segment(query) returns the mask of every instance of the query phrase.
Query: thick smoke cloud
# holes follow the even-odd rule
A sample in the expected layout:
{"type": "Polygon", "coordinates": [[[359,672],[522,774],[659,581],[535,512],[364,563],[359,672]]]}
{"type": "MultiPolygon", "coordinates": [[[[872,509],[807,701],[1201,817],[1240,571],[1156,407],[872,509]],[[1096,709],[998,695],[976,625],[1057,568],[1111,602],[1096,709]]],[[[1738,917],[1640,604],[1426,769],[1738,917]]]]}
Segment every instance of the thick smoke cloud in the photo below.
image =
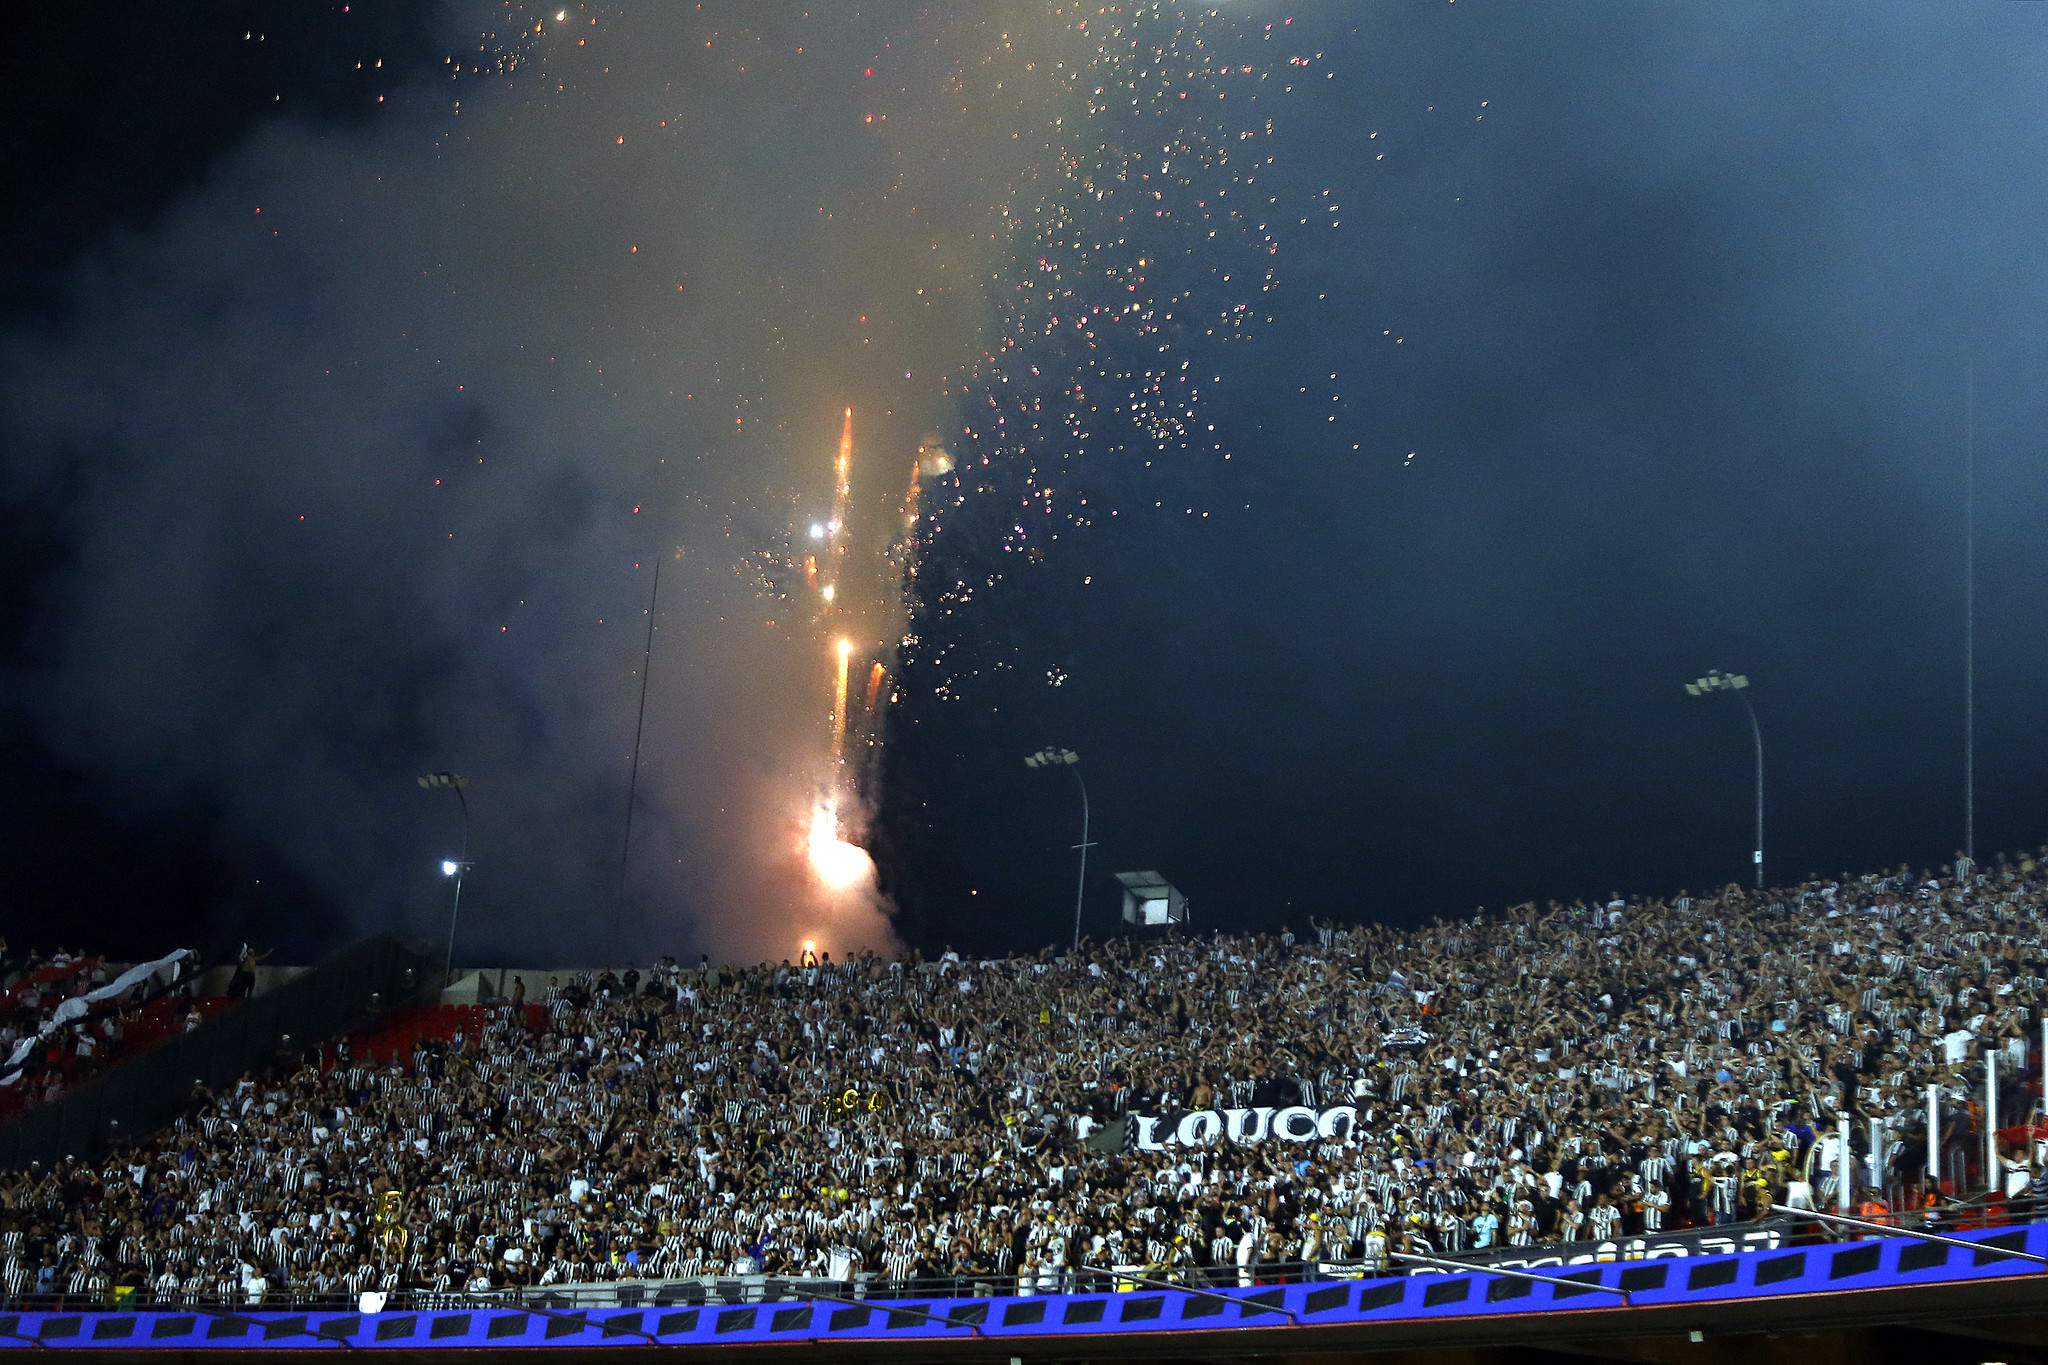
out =
{"type": "Polygon", "coordinates": [[[928,376],[964,355],[980,304],[966,277],[993,240],[977,206],[1009,151],[979,129],[954,73],[972,30],[924,31],[885,95],[860,74],[916,14],[906,6],[810,17],[795,5],[747,5],[726,15],[666,7],[591,24],[581,10],[475,55],[477,32],[514,24],[491,7],[450,14],[451,49],[472,67],[509,50],[516,68],[393,93],[390,115],[360,134],[274,125],[147,235],[118,243],[83,269],[63,333],[7,339],[8,493],[64,509],[76,554],[41,606],[47,668],[17,680],[63,754],[110,779],[140,814],[195,800],[217,808],[232,835],[269,848],[357,931],[445,932],[446,886],[432,868],[458,841],[454,802],[414,782],[432,769],[464,773],[475,822],[459,959],[546,962],[687,952],[792,956],[800,933],[846,951],[890,939],[877,904],[820,905],[796,853],[823,745],[824,673],[800,603],[786,600],[791,527],[827,499],[841,407],[859,411],[857,513],[876,572],[874,634],[888,638],[883,543],[920,432],[936,421],[928,376]],[[628,897],[615,899],[648,604],[656,559],[663,568],[628,897]]]}

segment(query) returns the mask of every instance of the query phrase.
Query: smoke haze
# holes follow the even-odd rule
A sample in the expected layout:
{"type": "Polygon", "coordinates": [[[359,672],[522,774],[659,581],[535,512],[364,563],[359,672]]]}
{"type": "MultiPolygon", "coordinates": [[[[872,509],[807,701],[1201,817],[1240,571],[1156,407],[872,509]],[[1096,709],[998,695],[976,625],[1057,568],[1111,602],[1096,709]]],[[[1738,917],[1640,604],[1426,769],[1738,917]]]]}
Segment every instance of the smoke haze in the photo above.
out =
{"type": "MultiPolygon", "coordinates": [[[[575,961],[701,950],[739,958],[794,956],[799,935],[843,951],[891,942],[872,894],[821,903],[799,858],[830,707],[823,659],[790,579],[793,532],[829,500],[841,408],[856,408],[855,544],[866,573],[863,663],[902,630],[886,552],[919,436],[937,421],[932,378],[968,356],[982,303],[970,280],[996,240],[985,204],[1015,158],[960,74],[974,27],[919,29],[912,5],[869,7],[856,17],[752,5],[545,20],[450,63],[447,88],[397,88],[391,113],[360,133],[271,125],[151,231],[98,254],[81,269],[64,329],[6,339],[10,495],[64,510],[75,556],[40,604],[42,667],[19,680],[59,751],[124,792],[137,819],[182,803],[216,808],[230,836],[269,850],[342,920],[279,931],[289,951],[382,926],[445,934],[447,886],[433,869],[461,840],[454,801],[415,782],[433,769],[464,774],[474,820],[459,961],[575,961]],[[653,568],[663,568],[626,908],[614,903],[653,568]],[[893,41],[887,90],[862,74],[893,41]]],[[[463,6],[449,16],[450,52],[466,53],[505,13],[463,6]]]]}

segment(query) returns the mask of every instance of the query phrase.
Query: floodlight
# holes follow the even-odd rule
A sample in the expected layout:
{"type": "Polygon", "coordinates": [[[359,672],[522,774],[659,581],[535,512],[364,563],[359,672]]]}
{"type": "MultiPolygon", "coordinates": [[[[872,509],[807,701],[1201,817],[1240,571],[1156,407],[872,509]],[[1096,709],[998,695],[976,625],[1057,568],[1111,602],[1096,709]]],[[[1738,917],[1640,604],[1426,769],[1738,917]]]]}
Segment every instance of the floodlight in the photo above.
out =
{"type": "Polygon", "coordinates": [[[1075,846],[1081,857],[1077,885],[1073,946],[1077,952],[1085,887],[1087,851],[1091,844],[1089,837],[1089,807],[1085,781],[1078,770],[1079,755],[1070,749],[1047,746],[1024,758],[1025,766],[1035,769],[1048,766],[1066,766],[1075,778],[1082,802],[1081,842],[1075,846]]]}
{"type": "MultiPolygon", "coordinates": [[[[1751,727],[1756,762],[1755,839],[1752,857],[1758,890],[1763,887],[1763,817],[1764,775],[1761,733],[1754,710],[1745,694],[1740,699],[1751,727]]],[[[1687,694],[1695,697],[1722,691],[1745,692],[1749,685],[1747,675],[1729,674],[1714,668],[1701,678],[1685,684],[1687,694]]]]}

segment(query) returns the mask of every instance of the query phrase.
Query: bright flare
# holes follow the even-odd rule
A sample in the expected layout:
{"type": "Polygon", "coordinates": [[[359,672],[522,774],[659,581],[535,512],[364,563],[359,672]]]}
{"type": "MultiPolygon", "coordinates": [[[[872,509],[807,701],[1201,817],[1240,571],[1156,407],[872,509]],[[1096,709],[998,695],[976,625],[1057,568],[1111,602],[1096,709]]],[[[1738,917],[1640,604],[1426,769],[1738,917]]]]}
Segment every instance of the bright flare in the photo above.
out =
{"type": "Polygon", "coordinates": [[[849,890],[868,880],[873,870],[872,860],[864,849],[839,837],[835,806],[822,803],[814,808],[808,843],[807,852],[814,873],[822,885],[834,892],[849,890]]]}

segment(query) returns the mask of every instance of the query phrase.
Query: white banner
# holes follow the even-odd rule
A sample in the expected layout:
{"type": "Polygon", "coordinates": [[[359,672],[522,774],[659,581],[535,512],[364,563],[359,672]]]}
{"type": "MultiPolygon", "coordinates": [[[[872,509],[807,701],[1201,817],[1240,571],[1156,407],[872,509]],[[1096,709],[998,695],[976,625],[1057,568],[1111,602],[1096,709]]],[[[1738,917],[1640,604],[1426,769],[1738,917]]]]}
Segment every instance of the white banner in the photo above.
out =
{"type": "Polygon", "coordinates": [[[1138,1149],[1155,1151],[1175,1147],[1213,1146],[1225,1141],[1239,1145],[1272,1140],[1304,1144],[1328,1139],[1348,1143],[1359,1116],[1356,1107],[1348,1104],[1319,1110],[1305,1106],[1191,1111],[1173,1115],[1129,1115],[1138,1149]]]}
{"type": "Polygon", "coordinates": [[[61,1002],[39,1032],[18,1042],[5,1063],[7,1075],[0,1075],[0,1087],[18,1082],[22,1065],[38,1045],[69,1023],[87,1015],[92,1004],[115,998],[157,973],[168,972],[164,979],[167,985],[176,982],[196,956],[191,949],[181,949],[163,958],[131,967],[109,983],[61,1002]]]}

